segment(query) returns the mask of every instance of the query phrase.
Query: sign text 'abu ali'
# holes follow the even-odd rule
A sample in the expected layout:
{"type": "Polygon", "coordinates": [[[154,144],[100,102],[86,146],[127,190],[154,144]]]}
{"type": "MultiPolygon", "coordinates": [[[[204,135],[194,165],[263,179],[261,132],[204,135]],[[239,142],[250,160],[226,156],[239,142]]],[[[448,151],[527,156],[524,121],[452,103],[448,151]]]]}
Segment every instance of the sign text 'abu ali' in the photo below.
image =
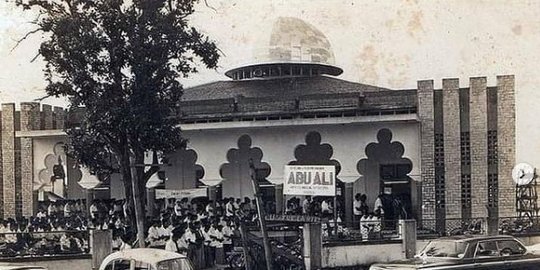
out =
{"type": "Polygon", "coordinates": [[[291,195],[303,195],[326,196],[335,196],[336,191],[335,186],[335,166],[318,166],[285,166],[284,178],[284,194],[291,195]]]}

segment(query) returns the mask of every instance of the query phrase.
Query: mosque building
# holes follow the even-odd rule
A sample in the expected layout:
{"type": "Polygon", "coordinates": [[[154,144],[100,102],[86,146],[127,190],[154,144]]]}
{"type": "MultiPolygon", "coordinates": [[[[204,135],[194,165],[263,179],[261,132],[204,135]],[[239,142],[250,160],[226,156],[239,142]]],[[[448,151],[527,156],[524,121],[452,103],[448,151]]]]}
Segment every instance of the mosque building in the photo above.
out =
{"type": "MultiPolygon", "coordinates": [[[[344,218],[351,221],[354,193],[366,194],[370,209],[379,194],[391,194],[403,202],[410,217],[427,220],[458,219],[476,217],[507,217],[515,215],[515,187],[510,173],[515,162],[515,119],[514,76],[498,76],[496,86],[488,86],[486,77],[470,78],[469,87],[460,87],[459,79],[443,79],[442,89],[435,89],[432,80],[418,81],[417,89],[391,89],[342,80],[337,77],[344,71],[336,65],[330,42],[323,33],[310,24],[295,18],[282,17],[277,19],[264,45],[255,49],[254,63],[229,70],[225,74],[230,80],[213,82],[185,89],[180,105],[183,134],[189,141],[187,148],[179,150],[168,158],[169,166],[164,167],[166,178],[163,189],[173,191],[208,187],[210,197],[253,197],[250,166],[250,159],[257,170],[265,202],[275,212],[283,212],[286,200],[292,196],[283,195],[284,171],[285,165],[334,165],[336,170],[338,202],[345,208],[344,218]]],[[[32,215],[37,200],[45,199],[51,194],[66,198],[86,198],[88,193],[78,183],[87,181],[90,176],[78,169],[61,149],[66,137],[62,130],[66,117],[62,109],[34,103],[23,103],[17,112],[14,104],[3,104],[1,114],[1,142],[0,191],[2,216],[32,215]],[[64,166],[66,178],[55,182],[54,166],[64,166]]],[[[123,197],[122,184],[113,176],[110,185],[96,189],[94,196],[119,198],[123,197]]]]}

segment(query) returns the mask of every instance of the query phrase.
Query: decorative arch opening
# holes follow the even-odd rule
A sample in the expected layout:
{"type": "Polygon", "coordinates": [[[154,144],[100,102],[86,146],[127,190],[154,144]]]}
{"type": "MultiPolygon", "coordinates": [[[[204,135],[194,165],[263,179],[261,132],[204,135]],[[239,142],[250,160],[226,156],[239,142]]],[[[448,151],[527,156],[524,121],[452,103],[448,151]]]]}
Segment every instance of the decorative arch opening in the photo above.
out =
{"type": "Polygon", "coordinates": [[[412,162],[410,159],[403,157],[405,149],[402,143],[398,141],[392,141],[392,134],[391,130],[385,128],[379,130],[377,134],[377,142],[369,143],[365,149],[366,158],[359,160],[357,164],[357,170],[363,177],[363,181],[359,181],[361,186],[359,190],[367,196],[370,210],[376,211],[374,205],[377,198],[381,198],[385,219],[392,220],[396,220],[402,218],[410,218],[414,216],[412,202],[412,198],[414,186],[414,182],[408,175],[412,170],[412,162]]]}

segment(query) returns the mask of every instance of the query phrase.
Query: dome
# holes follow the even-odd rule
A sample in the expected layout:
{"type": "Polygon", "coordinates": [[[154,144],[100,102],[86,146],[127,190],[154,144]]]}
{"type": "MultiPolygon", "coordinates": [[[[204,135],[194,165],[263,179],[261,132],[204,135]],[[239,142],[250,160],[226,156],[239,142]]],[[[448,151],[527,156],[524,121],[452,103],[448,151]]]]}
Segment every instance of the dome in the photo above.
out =
{"type": "Polygon", "coordinates": [[[234,79],[251,79],[260,77],[307,76],[315,76],[323,74],[338,76],[344,71],[334,65],[335,59],[330,43],[324,34],[312,25],[298,18],[286,17],[279,17],[274,23],[270,32],[266,39],[259,40],[253,51],[253,60],[254,64],[226,71],[226,75],[234,79]],[[272,72],[273,67],[278,72],[272,72]],[[299,71],[297,74],[295,70],[299,71]]]}
{"type": "Polygon", "coordinates": [[[323,33],[310,24],[300,19],[288,17],[280,17],[274,23],[268,40],[266,46],[262,45],[254,50],[254,59],[257,63],[294,62],[299,62],[318,63],[332,65],[335,63],[334,55],[332,51],[330,43],[323,33]]]}

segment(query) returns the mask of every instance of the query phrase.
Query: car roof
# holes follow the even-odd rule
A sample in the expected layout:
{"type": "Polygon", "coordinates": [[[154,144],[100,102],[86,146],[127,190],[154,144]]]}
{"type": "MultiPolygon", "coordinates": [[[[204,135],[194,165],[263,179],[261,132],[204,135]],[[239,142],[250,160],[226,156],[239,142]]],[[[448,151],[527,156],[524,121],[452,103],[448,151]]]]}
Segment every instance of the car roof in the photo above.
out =
{"type": "Polygon", "coordinates": [[[133,249],[129,249],[115,252],[107,256],[101,265],[104,265],[114,260],[119,259],[135,260],[147,263],[154,265],[161,261],[167,260],[178,259],[186,258],[186,256],[175,252],[167,251],[162,249],[146,248],[137,248],[133,249]]]}
{"type": "Polygon", "coordinates": [[[12,263],[0,263],[0,270],[44,270],[47,268],[40,266],[28,265],[12,263]]]}
{"type": "Polygon", "coordinates": [[[436,240],[447,240],[456,241],[471,242],[475,241],[494,240],[502,240],[515,239],[513,236],[505,235],[487,236],[489,235],[455,235],[457,236],[453,236],[443,237],[436,240]]]}

